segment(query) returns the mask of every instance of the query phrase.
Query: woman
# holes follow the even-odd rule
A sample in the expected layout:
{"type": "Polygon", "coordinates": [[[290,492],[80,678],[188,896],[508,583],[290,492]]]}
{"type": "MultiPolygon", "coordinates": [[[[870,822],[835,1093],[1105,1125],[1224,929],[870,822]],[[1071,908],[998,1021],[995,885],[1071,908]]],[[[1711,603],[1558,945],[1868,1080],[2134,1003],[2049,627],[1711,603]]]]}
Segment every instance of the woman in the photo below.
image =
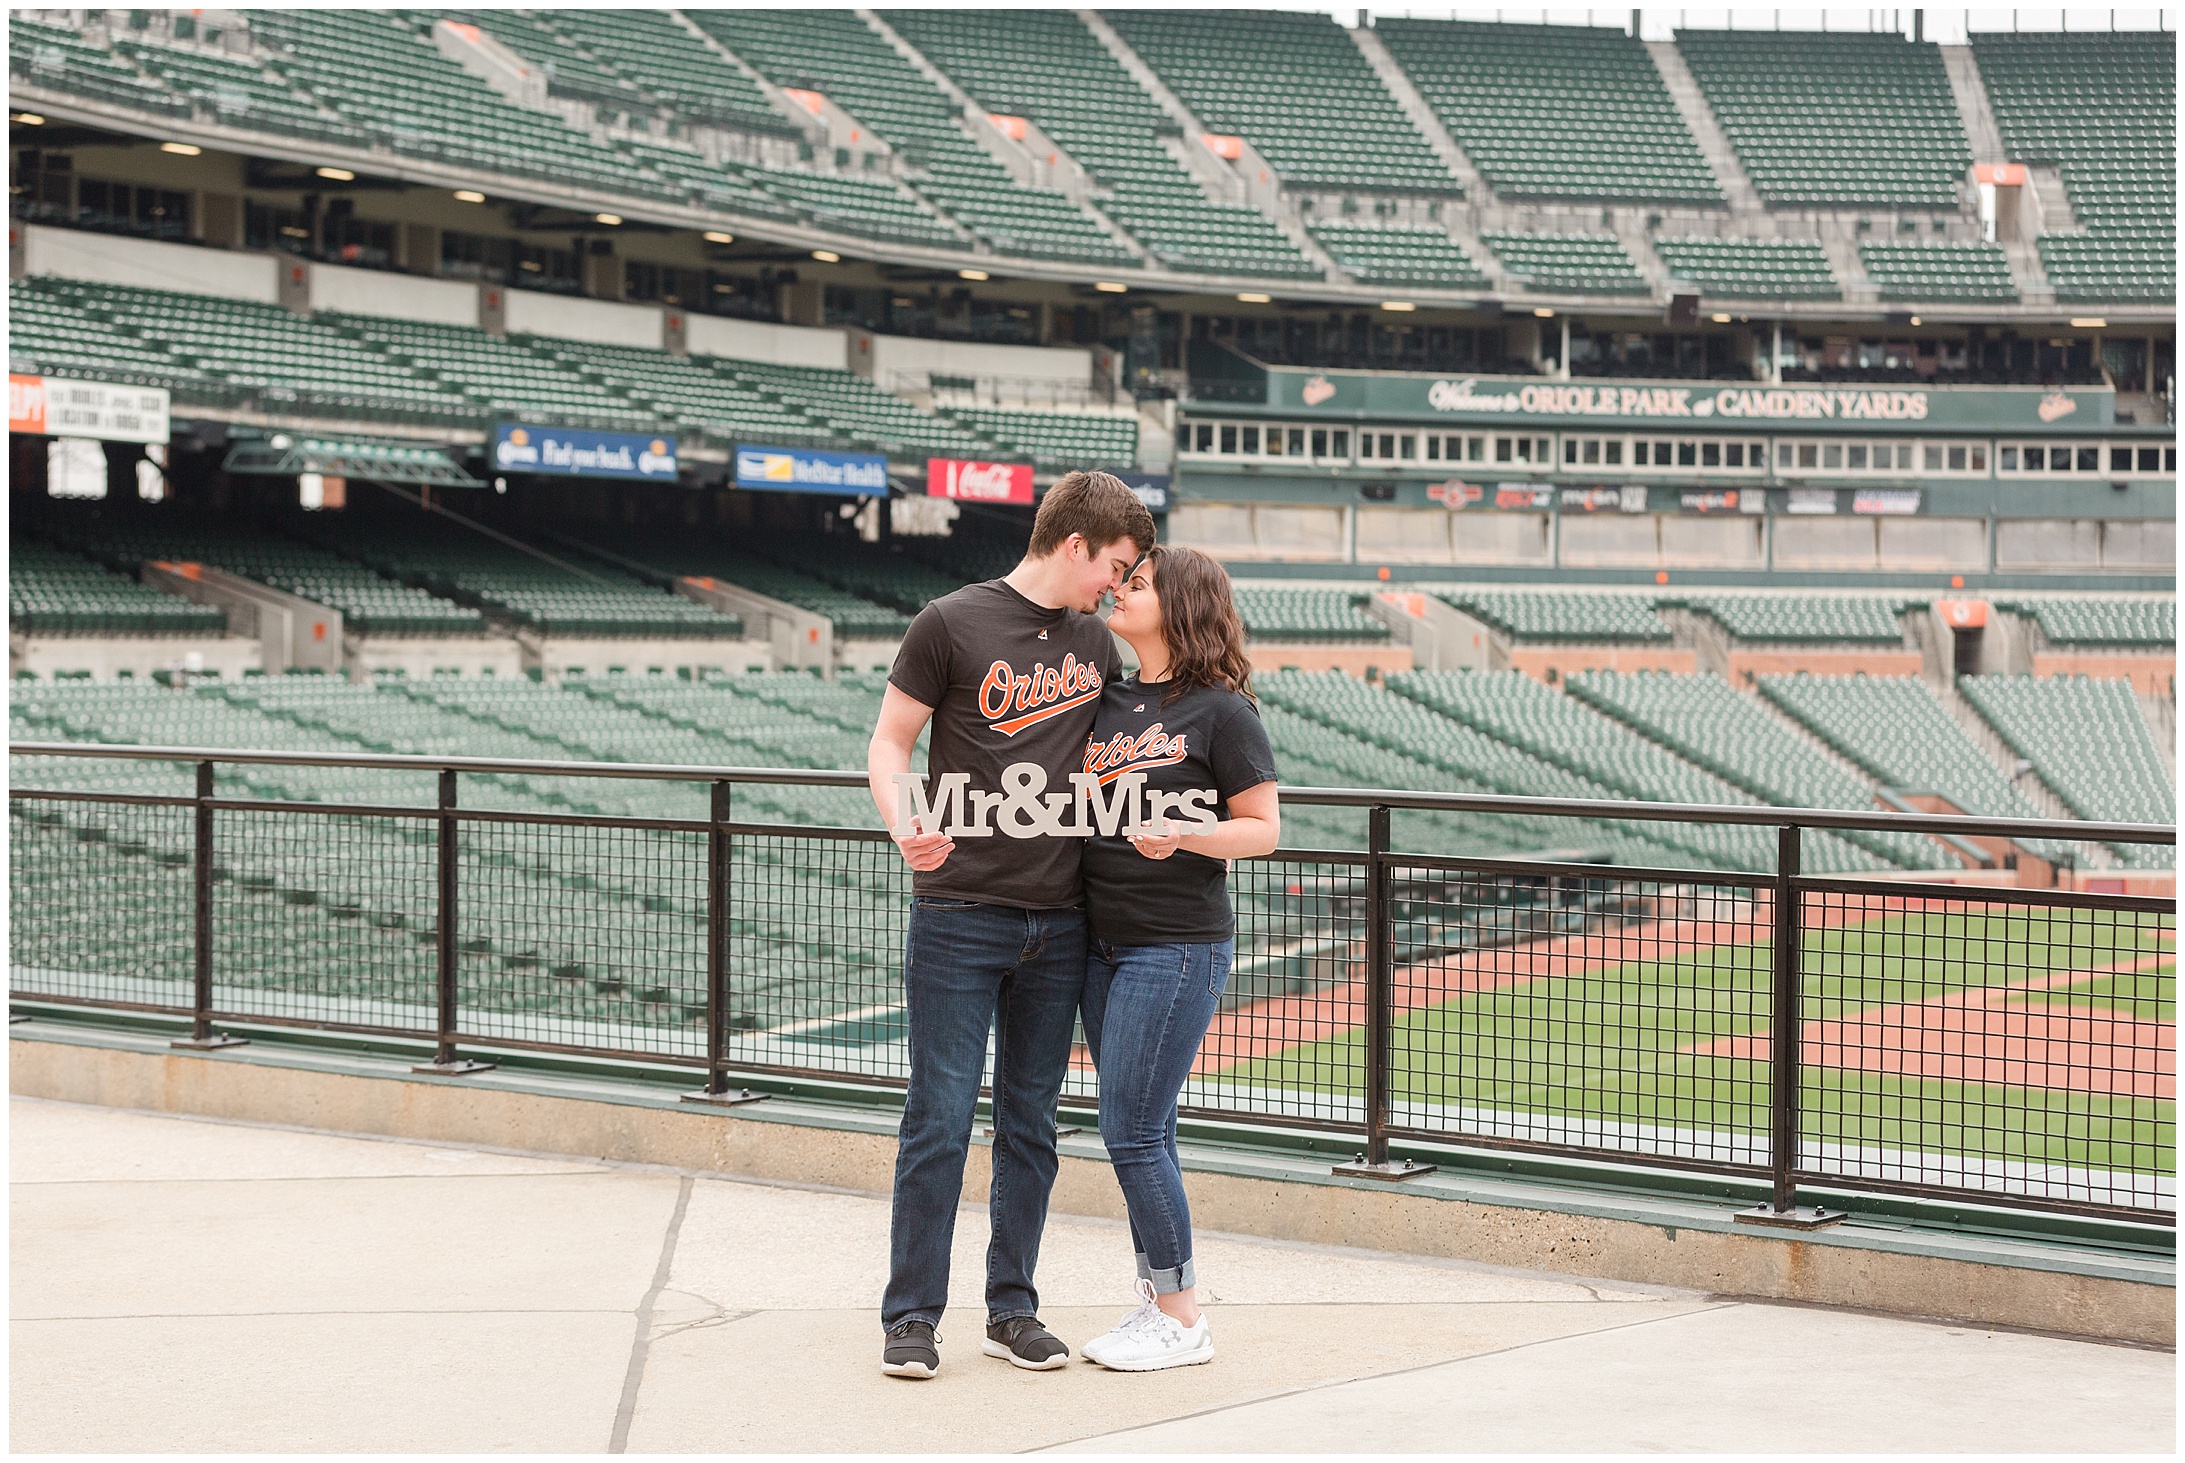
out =
{"type": "Polygon", "coordinates": [[[1278,845],[1279,823],[1273,755],[1250,693],[1244,637],[1226,573],[1216,561],[1190,548],[1152,548],[1117,592],[1109,627],[1136,650],[1138,672],[1104,688],[1085,767],[1101,779],[1103,805],[1123,807],[1116,835],[1091,838],[1082,857],[1090,951],[1081,1009],[1098,1076],[1101,1133],[1126,1201],[1138,1266],[1141,1304],[1114,1329],[1085,1346],[1087,1358],[1115,1370],[1155,1370],[1207,1361],[1214,1355],[1208,1327],[1196,1304],[1189,1215],[1176,1149],[1177,1100],[1227,983],[1234,954],[1234,915],[1227,887],[1227,859],[1265,855],[1278,845]]]}

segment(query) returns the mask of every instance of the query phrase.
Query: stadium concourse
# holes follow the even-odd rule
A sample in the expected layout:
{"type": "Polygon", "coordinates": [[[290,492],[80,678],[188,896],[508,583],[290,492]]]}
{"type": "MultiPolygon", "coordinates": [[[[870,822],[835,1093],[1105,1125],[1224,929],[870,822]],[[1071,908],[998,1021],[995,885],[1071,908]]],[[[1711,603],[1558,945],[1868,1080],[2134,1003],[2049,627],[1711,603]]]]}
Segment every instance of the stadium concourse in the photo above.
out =
{"type": "MultiPolygon", "coordinates": [[[[755,1088],[871,1117],[905,1076],[904,876],[858,780],[889,665],[923,606],[1017,562],[1041,494],[1073,468],[1122,474],[1162,533],[1229,566],[1282,782],[1285,849],[1238,865],[1236,972],[1187,1097],[1219,1145],[1313,1169],[1400,1140],[1448,1176],[1521,1173],[1625,1209],[1674,1194],[1740,1254],[1798,1243],[1725,1218],[1734,1203],[1815,1220],[1798,1186],[1861,1214],[1752,1292],[1905,1309],[1909,1292],[1828,1268],[1863,1245],[1903,1263],[2002,1232],[2008,1283],[1963,1282],[1934,1314],[2165,1342],[2144,1297],[2175,1278],[2175,39],[2168,32],[1930,28],[1928,10],[1872,11],[1862,31],[1584,25],[1214,10],[72,10],[10,11],[10,719],[11,753],[11,991],[19,1048],[65,1077],[148,1042],[183,1092],[304,1061],[351,1042],[421,1101],[551,1069],[755,1088]]],[[[1626,1302],[1555,1279],[1539,1295],[1598,1320],[1626,1302]]],[[[782,1198],[704,1180],[708,1221],[782,1198]]],[[[1637,1242],[1594,1252],[1643,1281],[1673,1259],[1637,1242]]],[[[675,1346],[732,1334],[733,1288],[675,1346]]],[[[1346,1181],[1406,1203],[1401,1170],[1346,1181]]],[[[1972,1410],[2009,1436],[2010,1390],[1972,1410]]]]}

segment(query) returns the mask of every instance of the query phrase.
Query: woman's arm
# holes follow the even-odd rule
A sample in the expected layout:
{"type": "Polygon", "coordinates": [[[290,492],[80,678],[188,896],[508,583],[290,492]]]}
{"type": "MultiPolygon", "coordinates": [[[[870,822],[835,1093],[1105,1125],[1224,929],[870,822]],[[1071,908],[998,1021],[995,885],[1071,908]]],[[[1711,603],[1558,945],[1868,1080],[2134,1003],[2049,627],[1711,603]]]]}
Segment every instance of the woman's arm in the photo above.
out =
{"type": "Polygon", "coordinates": [[[1231,859],[1262,856],[1276,849],[1280,839],[1280,818],[1276,782],[1268,780],[1227,799],[1231,817],[1203,831],[1184,836],[1173,819],[1167,820],[1171,831],[1164,835],[1139,835],[1132,840],[1140,853],[1152,859],[1166,859],[1180,846],[1208,858],[1231,859]]]}

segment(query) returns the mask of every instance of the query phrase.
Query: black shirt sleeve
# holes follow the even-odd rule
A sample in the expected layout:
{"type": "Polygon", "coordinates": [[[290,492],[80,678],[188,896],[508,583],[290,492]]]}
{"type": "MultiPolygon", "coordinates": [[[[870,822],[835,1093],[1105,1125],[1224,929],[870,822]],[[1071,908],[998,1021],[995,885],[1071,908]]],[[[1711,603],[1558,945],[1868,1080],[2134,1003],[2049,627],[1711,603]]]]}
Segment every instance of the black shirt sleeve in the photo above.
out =
{"type": "Polygon", "coordinates": [[[1256,711],[1248,699],[1238,695],[1237,704],[1209,742],[1208,759],[1218,792],[1224,801],[1245,790],[1277,779],[1275,760],[1268,737],[1256,711]]]}
{"type": "Polygon", "coordinates": [[[951,637],[938,605],[929,604],[915,616],[900,645],[889,676],[889,683],[928,708],[938,708],[951,683],[951,637]]]}

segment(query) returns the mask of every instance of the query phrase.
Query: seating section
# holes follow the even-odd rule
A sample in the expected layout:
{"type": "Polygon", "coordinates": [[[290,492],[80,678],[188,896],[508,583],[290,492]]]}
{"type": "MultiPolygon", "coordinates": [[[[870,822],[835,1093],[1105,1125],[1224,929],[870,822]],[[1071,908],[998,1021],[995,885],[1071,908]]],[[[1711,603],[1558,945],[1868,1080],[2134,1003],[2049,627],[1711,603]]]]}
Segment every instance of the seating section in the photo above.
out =
{"type": "Polygon", "coordinates": [[[1639,595],[1606,593],[1478,590],[1441,591],[1439,597],[1495,630],[1517,641],[1602,641],[1667,645],[1673,638],[1668,626],[1653,612],[1653,599],[1639,595]]]}
{"type": "Polygon", "coordinates": [[[225,125],[282,133],[325,141],[347,142],[354,136],[347,122],[253,61],[238,56],[133,39],[126,32],[114,40],[114,54],[128,59],[201,112],[225,125]]]}
{"type": "Polygon", "coordinates": [[[1379,17],[1375,31],[1457,143],[1499,195],[1508,199],[1632,201],[1709,204],[1722,202],[1721,190],[1641,41],[1612,28],[1419,20],[1379,17]]]}
{"type": "Polygon", "coordinates": [[[929,454],[978,459],[988,455],[990,446],[953,422],[919,410],[851,372],[821,368],[770,364],[710,357],[709,366],[762,398],[799,409],[827,426],[840,440],[915,459],[929,454]]]}
{"type": "MultiPolygon", "coordinates": [[[[1638,735],[1610,717],[1519,672],[1418,671],[1388,677],[1390,691],[1611,790],[1618,797],[1687,804],[1751,804],[1760,800],[1723,778],[1638,735]]],[[[1694,851],[1718,867],[1765,869],[1774,865],[1774,839],[1762,828],[1721,824],[1664,825],[1659,837],[1694,851]]],[[[1878,858],[1831,835],[1813,837],[1809,867],[1842,871],[1879,867],[1878,858]]]]}
{"type": "Polygon", "coordinates": [[[2174,650],[2177,642],[2176,602],[2171,599],[2121,599],[2062,597],[2031,597],[1998,602],[2001,609],[2031,617],[2049,644],[2089,648],[2145,647],[2174,650]]]}
{"type": "Polygon", "coordinates": [[[1014,456],[1028,457],[1041,467],[1065,471],[1080,468],[1134,469],[1138,459],[1139,425],[1136,415],[1018,411],[999,409],[943,407],[940,414],[993,441],[1014,456]]]}
{"type": "Polygon", "coordinates": [[[1021,186],[958,125],[950,99],[852,10],[767,11],[747,10],[693,10],[687,14],[721,44],[779,86],[820,91],[872,129],[920,173],[909,181],[919,192],[1001,253],[1124,266],[1132,257],[1061,193],[1021,186]]]}
{"type": "Polygon", "coordinates": [[[1860,245],[1861,257],[1883,300],[1970,302],[2011,302],[2019,298],[2001,245],[1975,242],[1867,242],[1860,245]]]}
{"type": "Polygon", "coordinates": [[[18,12],[9,15],[9,63],[11,76],[38,86],[83,96],[130,109],[172,116],[188,116],[193,108],[188,97],[168,91],[157,79],[145,75],[128,61],[103,48],[90,44],[73,30],[28,19],[18,12]]]}
{"type": "Polygon", "coordinates": [[[897,639],[908,627],[908,617],[895,609],[846,592],[816,578],[782,566],[744,550],[705,543],[697,535],[669,535],[632,530],[621,533],[596,531],[587,534],[589,542],[631,565],[645,577],[667,586],[677,577],[711,577],[828,617],[838,638],[897,639]]]}
{"type": "MultiPolygon", "coordinates": [[[[1565,684],[1568,693],[1764,802],[1777,806],[1872,811],[1877,805],[1874,789],[1717,675],[1588,671],[1572,675],[1565,684]]],[[[1839,836],[1903,868],[1933,868],[1943,860],[1933,841],[1908,835],[1846,829],[1839,836]]]]}
{"type": "Polygon", "coordinates": [[[1971,43],[2010,160],[2060,165],[2074,215],[2086,233],[2043,235],[2038,243],[2047,274],[2064,303],[2166,303],[2175,297],[2175,37],[2169,33],[2076,31],[1972,34],[1971,43]]]}
{"type": "Polygon", "coordinates": [[[78,554],[11,534],[9,587],[11,629],[27,634],[93,636],[219,636],[226,633],[226,615],[216,607],[198,605],[155,590],[78,554]]]}
{"type": "Polygon", "coordinates": [[[650,9],[573,8],[530,11],[531,16],[573,42],[596,72],[608,72],[631,83],[641,97],[689,122],[792,135],[795,130],[774,111],[756,85],[736,67],[711,50],[670,12],[650,9]]]}
{"type": "Polygon", "coordinates": [[[792,403],[747,386],[705,356],[675,357],[663,351],[538,337],[517,340],[513,343],[553,364],[552,376],[574,378],[598,400],[609,391],[626,400],[625,412],[652,421],[667,423],[726,443],[739,441],[791,446],[833,446],[839,438],[829,425],[792,403]]]}
{"type": "Polygon", "coordinates": [[[8,343],[11,372],[107,380],[119,383],[164,386],[186,401],[216,403],[231,395],[234,389],[213,380],[196,367],[172,357],[107,322],[86,314],[66,281],[39,277],[10,281],[8,343]]]}
{"type": "MultiPolygon", "coordinates": [[[[2035,819],[2042,815],[2028,797],[2012,783],[1917,677],[1819,676],[1800,674],[1759,677],[1760,694],[1887,788],[1939,794],[1967,814],[2035,819]]],[[[2069,856],[2067,845],[2036,840],[2026,845],[2040,856],[2054,860],[2069,856]]]]}
{"type": "Polygon", "coordinates": [[[1160,142],[1177,127],[1072,12],[1061,10],[978,10],[929,9],[882,11],[886,22],[990,112],[1030,118],[1108,191],[1095,201],[1170,269],[1300,278],[1319,272],[1274,224],[1251,207],[1215,203],[1160,142]]]}
{"type": "Polygon", "coordinates": [[[501,617],[544,635],[736,639],[743,635],[740,621],[606,565],[576,571],[438,519],[416,523],[376,522],[309,523],[305,530],[323,547],[370,566],[383,575],[501,617]]]}
{"type": "Polygon", "coordinates": [[[1413,284],[1436,288],[1482,288],[1489,282],[1469,254],[1442,230],[1427,227],[1365,224],[1325,218],[1309,225],[1314,239],[1348,272],[1362,283],[1413,284]]]}
{"type": "Polygon", "coordinates": [[[1384,643],[1391,638],[1390,626],[1372,616],[1360,603],[1367,597],[1338,589],[1295,588],[1241,583],[1233,590],[1237,608],[1249,637],[1256,641],[1324,643],[1384,643]]]}
{"type": "MultiPolygon", "coordinates": [[[[144,383],[167,385],[182,400],[215,405],[259,404],[259,410],[433,424],[465,421],[476,415],[476,405],[461,390],[388,358],[325,324],[266,303],[42,276],[11,284],[10,298],[32,304],[24,348],[46,368],[71,374],[102,375],[107,361],[144,383]],[[79,335],[70,318],[91,322],[79,335]]],[[[11,359],[20,350],[11,339],[11,359]]]]}
{"type": "Polygon", "coordinates": [[[381,317],[330,313],[325,318],[332,329],[427,379],[451,383],[466,393],[471,414],[570,425],[642,431],[662,425],[655,411],[557,364],[516,337],[496,337],[474,328],[381,317]]]}
{"type": "MultiPolygon", "coordinates": [[[[1958,685],[1968,701],[2019,755],[2029,760],[2044,783],[2077,815],[2091,820],[2176,825],[2176,793],[2129,682],[2112,679],[1988,675],[1960,677],[1958,685]]],[[[2110,846],[2129,866],[2175,867],[2174,847],[2118,844],[2110,846]]]]}
{"type": "Polygon", "coordinates": [[[742,171],[742,180],[787,202],[814,226],[846,233],[929,247],[963,248],[967,236],[930,212],[904,184],[885,178],[753,168],[742,171]]]}
{"type": "Polygon", "coordinates": [[[1905,637],[1897,615],[1921,602],[1870,596],[1792,595],[1772,593],[1708,596],[1676,601],[1717,621],[1736,641],[1900,645],[1905,637]]]}
{"type": "Polygon", "coordinates": [[[905,616],[913,616],[932,600],[962,587],[967,576],[944,572],[905,556],[846,534],[820,538],[804,535],[750,539],[751,548],[769,560],[849,594],[890,607],[905,616]]]}
{"type": "Polygon", "coordinates": [[[1691,237],[1655,239],[1654,247],[1676,278],[1690,282],[1707,298],[1766,300],[1836,300],[1842,295],[1822,245],[1814,239],[1727,239],[1691,237]]]}
{"type": "Polygon", "coordinates": [[[1489,231],[1481,236],[1512,274],[1521,277],[1524,287],[1540,293],[1561,294],[1645,295],[1650,289],[1635,262],[1614,235],[1605,234],[1529,234],[1489,231]]]}
{"type": "Polygon", "coordinates": [[[1865,205],[1955,210],[1972,157],[1938,45],[1891,34],[1679,29],[1676,44],[1763,202],[1772,207],[1839,207],[1865,205]]]}
{"type": "Polygon", "coordinates": [[[346,632],[364,635],[417,635],[484,634],[489,628],[479,612],[414,587],[404,585],[327,550],[257,530],[215,524],[202,519],[180,521],[163,511],[133,514],[50,511],[42,520],[40,531],[123,574],[133,573],[146,560],[197,563],[261,583],[340,611],[346,632]]]}
{"type": "Polygon", "coordinates": [[[1132,9],[1105,13],[1115,30],[1210,131],[1245,137],[1284,181],[1297,187],[1382,189],[1460,195],[1461,188],[1334,18],[1321,12],[1132,9]]]}

